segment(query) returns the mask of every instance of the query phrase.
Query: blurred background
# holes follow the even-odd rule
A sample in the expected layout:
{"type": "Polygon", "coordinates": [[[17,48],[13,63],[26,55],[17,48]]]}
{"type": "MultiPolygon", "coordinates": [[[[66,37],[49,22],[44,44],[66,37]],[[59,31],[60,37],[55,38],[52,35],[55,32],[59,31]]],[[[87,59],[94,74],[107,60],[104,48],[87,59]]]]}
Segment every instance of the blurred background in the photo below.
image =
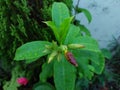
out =
{"type": "MultiPolygon", "coordinates": [[[[113,39],[113,37],[118,38],[120,34],[120,11],[119,13],[120,9],[120,0],[104,0],[106,1],[102,0],[80,0],[80,2],[79,7],[86,8],[88,10],[89,10],[92,15],[92,22],[89,24],[87,20],[83,14],[83,13],[78,14],[76,17],[77,19],[81,21],[81,23],[85,25],[90,31],[92,35],[95,39],[99,41],[99,44],[101,48],[110,48],[106,46],[108,46],[108,44],[110,44],[113,39]]],[[[76,5],[78,0],[73,0],[73,4],[76,5]]]]}

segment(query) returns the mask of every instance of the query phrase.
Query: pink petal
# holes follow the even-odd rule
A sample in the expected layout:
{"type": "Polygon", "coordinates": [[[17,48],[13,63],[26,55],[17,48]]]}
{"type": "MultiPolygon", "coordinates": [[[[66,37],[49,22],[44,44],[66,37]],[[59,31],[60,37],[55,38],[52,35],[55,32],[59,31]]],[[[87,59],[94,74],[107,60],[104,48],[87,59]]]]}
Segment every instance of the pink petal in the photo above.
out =
{"type": "Polygon", "coordinates": [[[17,79],[17,83],[21,84],[19,85],[25,85],[23,86],[27,85],[28,81],[28,79],[24,77],[21,77],[17,79]]]}

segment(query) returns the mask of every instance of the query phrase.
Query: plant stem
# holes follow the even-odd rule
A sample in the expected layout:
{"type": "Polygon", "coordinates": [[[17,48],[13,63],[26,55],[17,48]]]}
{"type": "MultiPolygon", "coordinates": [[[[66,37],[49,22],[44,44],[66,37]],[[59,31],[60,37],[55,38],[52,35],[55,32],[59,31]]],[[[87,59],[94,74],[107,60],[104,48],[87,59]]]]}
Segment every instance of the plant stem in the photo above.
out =
{"type": "Polygon", "coordinates": [[[76,8],[80,7],[79,6],[80,0],[78,0],[76,5],[74,9],[75,11],[75,18],[77,14],[76,8]]]}

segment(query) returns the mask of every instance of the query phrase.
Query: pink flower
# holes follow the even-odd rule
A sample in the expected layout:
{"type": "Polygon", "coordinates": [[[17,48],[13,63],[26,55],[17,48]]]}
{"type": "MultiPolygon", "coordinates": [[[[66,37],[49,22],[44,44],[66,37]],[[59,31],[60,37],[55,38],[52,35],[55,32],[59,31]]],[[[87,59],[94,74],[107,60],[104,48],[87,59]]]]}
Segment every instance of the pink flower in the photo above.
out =
{"type": "Polygon", "coordinates": [[[21,84],[19,85],[25,85],[23,86],[27,85],[28,81],[28,79],[24,77],[21,77],[17,79],[17,83],[21,84]]]}

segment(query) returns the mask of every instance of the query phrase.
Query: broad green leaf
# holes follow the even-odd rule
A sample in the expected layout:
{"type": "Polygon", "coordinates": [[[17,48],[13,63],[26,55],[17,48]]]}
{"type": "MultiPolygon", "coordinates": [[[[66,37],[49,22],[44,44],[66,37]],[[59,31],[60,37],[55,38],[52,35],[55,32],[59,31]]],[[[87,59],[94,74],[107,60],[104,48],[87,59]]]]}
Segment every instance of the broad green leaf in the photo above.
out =
{"type": "Polygon", "coordinates": [[[80,44],[85,46],[86,47],[81,49],[86,50],[96,52],[100,52],[99,46],[96,40],[91,37],[87,36],[80,36],[78,37],[73,39],[72,43],[76,44],[74,43],[79,44],[80,44]]]}
{"type": "Polygon", "coordinates": [[[71,24],[68,32],[66,38],[64,42],[64,44],[68,44],[72,43],[72,40],[78,36],[80,36],[80,28],[76,26],[71,24]]]}
{"type": "MultiPolygon", "coordinates": [[[[84,52],[75,51],[77,52],[74,51],[73,53],[75,57],[78,64],[78,71],[83,74],[83,76],[89,79],[91,79],[93,76],[93,70],[92,72],[89,68],[89,54],[88,56],[87,52],[82,51],[84,52]]],[[[81,77],[81,76],[80,75],[80,77],[81,77]]]]}
{"type": "Polygon", "coordinates": [[[53,86],[51,84],[47,83],[42,83],[38,82],[40,83],[35,84],[33,88],[33,90],[55,90],[53,86]]]}
{"type": "Polygon", "coordinates": [[[84,14],[89,22],[90,23],[92,19],[92,15],[90,13],[87,9],[80,8],[80,9],[84,14]]]}
{"type": "Polygon", "coordinates": [[[53,74],[53,64],[54,66],[53,62],[49,62],[51,63],[44,63],[42,66],[42,72],[40,74],[40,79],[42,82],[46,82],[47,80],[47,78],[51,77],[53,74]]]}
{"type": "Polygon", "coordinates": [[[59,41],[60,38],[59,31],[55,24],[53,23],[55,22],[49,21],[45,21],[47,22],[43,22],[45,23],[52,29],[55,36],[58,41],[59,41]]]}
{"type": "Polygon", "coordinates": [[[102,53],[92,53],[91,58],[91,62],[92,60],[91,65],[94,66],[95,70],[95,73],[100,74],[101,74],[104,68],[105,64],[105,62],[104,57],[102,53]],[[98,61],[99,63],[100,64],[96,64],[95,61],[98,61]],[[98,56],[96,58],[92,58],[95,56],[98,56]]]}
{"type": "Polygon", "coordinates": [[[97,52],[99,52],[100,51],[99,46],[96,40],[89,36],[82,36],[80,32],[80,28],[74,25],[71,25],[69,31],[65,40],[64,44],[74,44],[72,43],[76,44],[80,44],[85,46],[86,47],[81,49],[86,50],[97,52]]]}
{"type": "Polygon", "coordinates": [[[104,58],[102,54],[103,53],[97,52],[91,52],[83,50],[74,50],[73,53],[75,57],[78,64],[78,68],[79,72],[83,74],[83,76],[89,78],[87,79],[91,79],[93,77],[94,73],[99,74],[101,74],[102,70],[103,72],[104,64],[104,58]]]}
{"type": "Polygon", "coordinates": [[[46,41],[32,41],[34,42],[30,42],[23,45],[16,50],[15,56],[14,60],[18,60],[16,61],[23,60],[36,60],[36,58],[39,58],[49,53],[44,53],[43,51],[47,48],[44,46],[49,45],[51,45],[51,43],[46,41]]]}
{"type": "Polygon", "coordinates": [[[73,17],[68,17],[70,18],[66,18],[62,23],[60,26],[60,38],[61,36],[60,41],[62,43],[63,43],[65,39],[69,29],[71,21],[73,20],[73,17]]]}
{"type": "Polygon", "coordinates": [[[77,12],[78,13],[82,13],[83,12],[89,22],[90,23],[92,19],[92,15],[91,14],[87,9],[81,8],[76,7],[75,9],[77,12]]]}
{"type": "Polygon", "coordinates": [[[65,19],[70,17],[69,11],[67,7],[64,3],[60,2],[54,2],[52,6],[52,20],[58,28],[59,27],[60,27],[61,24],[65,19]]]}
{"type": "Polygon", "coordinates": [[[58,60],[53,60],[55,61],[54,66],[54,79],[55,85],[57,89],[58,90],[74,90],[75,84],[76,74],[76,70],[74,66],[68,62],[64,56],[62,55],[61,54],[61,58],[58,62],[58,60]]]}
{"type": "Polygon", "coordinates": [[[91,34],[89,30],[83,25],[80,25],[80,29],[84,34],[85,32],[85,35],[91,36],[91,34]]]}

